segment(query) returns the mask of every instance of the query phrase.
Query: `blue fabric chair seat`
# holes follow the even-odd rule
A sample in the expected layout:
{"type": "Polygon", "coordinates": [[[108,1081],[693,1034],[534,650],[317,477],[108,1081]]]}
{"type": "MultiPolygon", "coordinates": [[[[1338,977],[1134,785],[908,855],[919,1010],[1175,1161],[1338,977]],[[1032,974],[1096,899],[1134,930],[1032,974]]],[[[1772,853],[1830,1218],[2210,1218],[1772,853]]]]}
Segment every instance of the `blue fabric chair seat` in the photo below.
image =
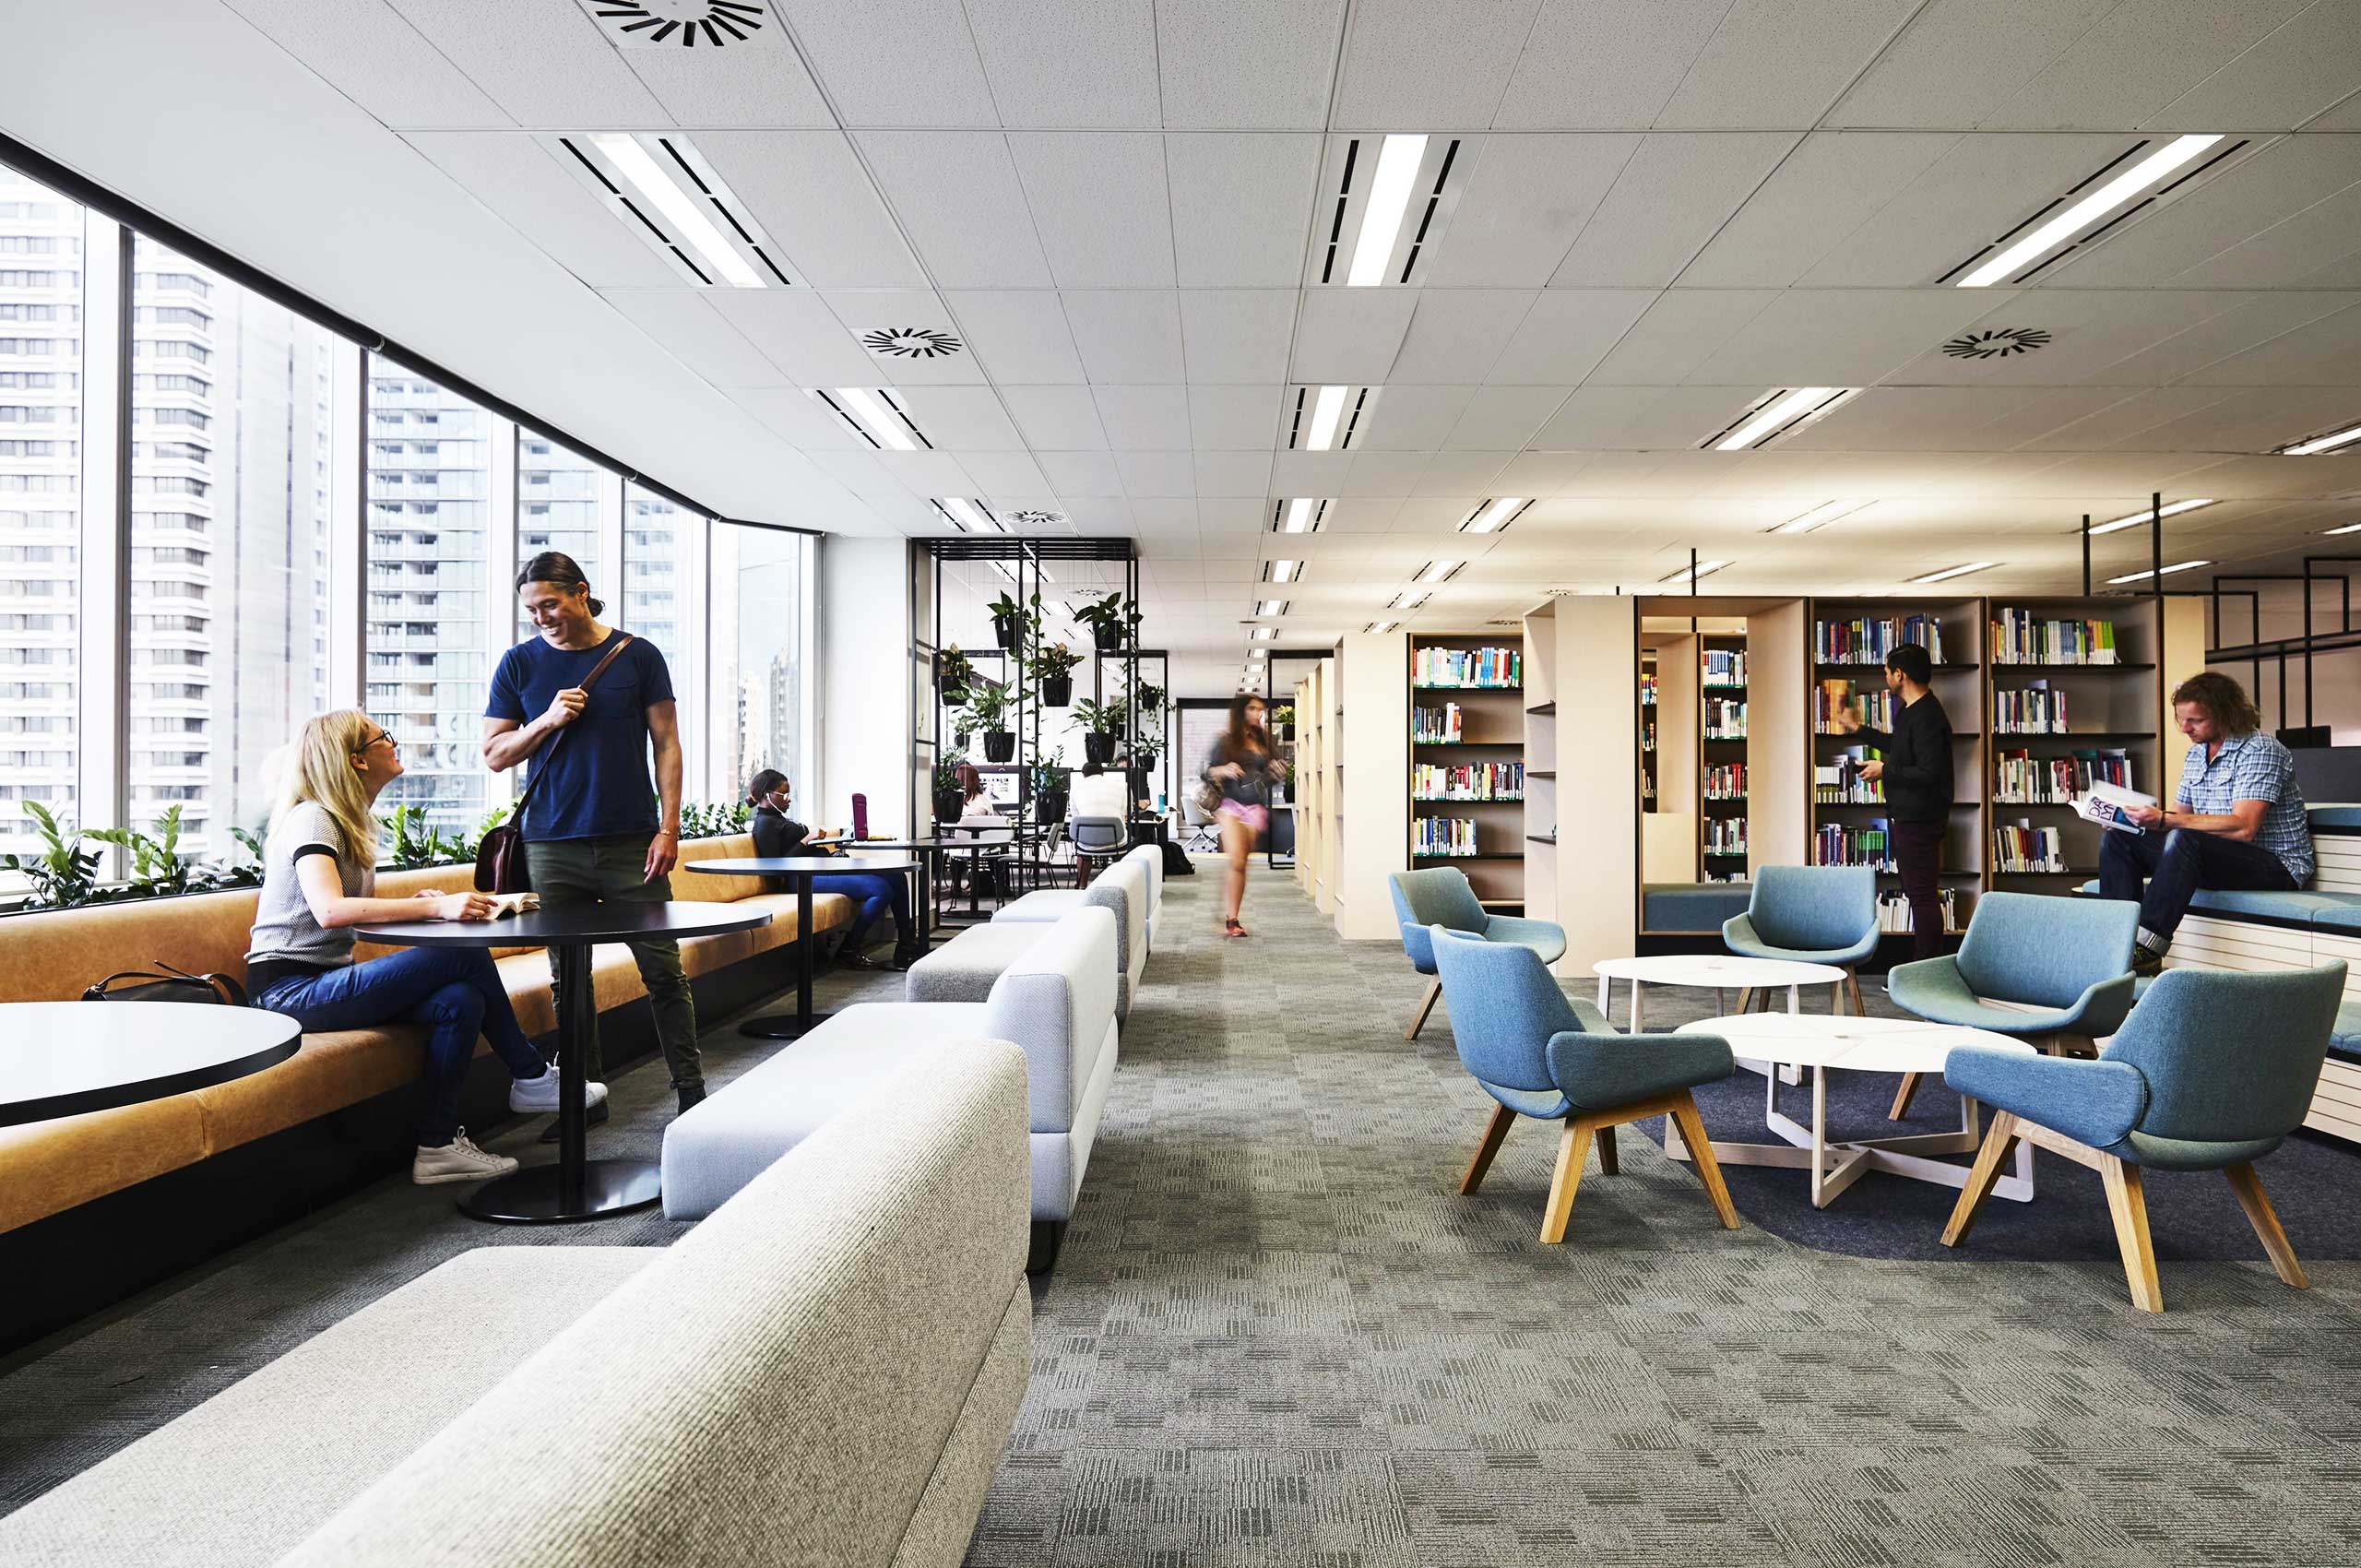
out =
{"type": "MultiPolygon", "coordinates": [[[[2361,932],[2361,896],[2308,890],[2269,891],[2200,889],[2190,899],[2191,910],[2234,916],[2252,916],[2320,927],[2361,932]]],[[[2097,879],[2080,884],[2079,893],[2095,897],[2101,890],[2097,879]]]]}
{"type": "Polygon", "coordinates": [[[2132,1006],[2134,981],[2130,970],[2138,907],[2123,901],[2066,899],[1992,891],[1978,898],[1959,953],[1895,967],[1888,973],[1888,996],[1904,1011],[1934,1022],[1985,1028],[2014,1036],[2073,1033],[2096,1038],[2113,1034],[2132,1006]],[[1997,1008],[1992,1001],[2020,1004],[1997,1008]]]}
{"type": "Polygon", "coordinates": [[[2343,802],[2308,803],[2308,819],[2314,831],[2323,829],[2361,830],[2361,803],[2343,802]]]}
{"type": "Polygon", "coordinates": [[[1875,871],[1866,867],[1770,865],[1759,868],[1747,910],[1726,921],[1721,929],[1727,950],[1742,956],[1850,968],[1875,954],[1879,940],[1875,871]]]}
{"type": "Polygon", "coordinates": [[[1862,941],[1845,947],[1821,949],[1780,947],[1763,942],[1755,934],[1743,914],[1724,924],[1724,943],[1730,952],[1738,956],[1795,962],[1843,966],[1862,962],[1875,952],[1878,935],[1874,930],[1862,941]]]}
{"type": "Polygon", "coordinates": [[[1647,883],[1643,889],[1643,930],[1652,932],[1709,932],[1720,930],[1729,919],[1746,913],[1751,896],[1751,885],[1745,882],[1728,883],[1647,883]]]}
{"type": "Polygon", "coordinates": [[[1532,948],[1547,965],[1564,956],[1568,944],[1562,927],[1551,922],[1538,920],[1494,915],[1489,917],[1482,936],[1489,943],[1502,943],[1532,948]]]}

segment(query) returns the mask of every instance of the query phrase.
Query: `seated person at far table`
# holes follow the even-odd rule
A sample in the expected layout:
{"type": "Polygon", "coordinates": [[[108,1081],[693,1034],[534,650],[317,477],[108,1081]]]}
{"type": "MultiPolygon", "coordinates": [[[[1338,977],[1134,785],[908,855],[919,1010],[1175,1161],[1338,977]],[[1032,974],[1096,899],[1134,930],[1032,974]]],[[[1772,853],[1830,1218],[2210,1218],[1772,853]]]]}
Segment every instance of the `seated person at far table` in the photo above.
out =
{"type": "Polygon", "coordinates": [[[1131,815],[1131,790],[1123,773],[1097,763],[1086,763],[1072,787],[1068,814],[1073,818],[1104,818],[1123,822],[1131,815]]]}
{"type": "Polygon", "coordinates": [[[2132,969],[2139,975],[2155,974],[2194,893],[2201,889],[2288,891],[2301,887],[2315,873],[2315,856],[2303,798],[2287,747],[2260,731],[2260,714],[2235,679],[2209,671],[2182,683],[2172,695],[2176,722],[2190,744],[2172,809],[2130,805],[2122,809],[2144,832],[2103,831],[2101,855],[2101,896],[2142,903],[2132,969]]]}
{"type": "MultiPolygon", "coordinates": [[[[854,899],[859,909],[836,956],[845,967],[861,969],[907,969],[919,956],[907,879],[900,872],[876,873],[851,870],[859,862],[847,861],[847,872],[823,873],[813,878],[813,892],[837,892],[854,899]],[[893,959],[885,963],[868,957],[864,951],[878,918],[891,910],[897,937],[893,959]]],[[[749,781],[748,799],[754,808],[750,825],[757,856],[765,858],[834,854],[841,835],[824,827],[804,826],[786,814],[791,803],[791,787],[786,776],[775,769],[763,769],[749,781]]]]}

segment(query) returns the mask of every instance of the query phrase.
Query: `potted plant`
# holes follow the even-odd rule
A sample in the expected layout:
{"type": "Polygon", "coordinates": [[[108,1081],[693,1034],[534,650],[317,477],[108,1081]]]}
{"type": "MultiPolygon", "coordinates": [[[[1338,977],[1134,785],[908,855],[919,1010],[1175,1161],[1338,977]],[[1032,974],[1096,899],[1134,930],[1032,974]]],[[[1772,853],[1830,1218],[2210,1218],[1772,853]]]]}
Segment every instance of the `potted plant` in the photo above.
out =
{"type": "Polygon", "coordinates": [[[83,835],[70,826],[62,826],[45,807],[33,801],[22,802],[23,813],[33,819],[44,848],[37,854],[22,856],[12,853],[0,856],[0,865],[26,876],[32,889],[31,907],[46,909],[72,908],[91,901],[96,889],[100,852],[83,848],[83,835]]]}
{"type": "Polygon", "coordinates": [[[939,822],[956,822],[963,814],[965,795],[953,763],[943,759],[935,765],[932,777],[934,818],[939,822]]]}
{"type": "Polygon", "coordinates": [[[1083,730],[1086,762],[1103,766],[1111,761],[1123,729],[1125,715],[1123,708],[1115,702],[1101,703],[1085,699],[1074,704],[1074,727],[1083,730]]]}
{"type": "Polygon", "coordinates": [[[980,732],[986,758],[991,763],[1006,763],[1014,757],[1016,738],[1014,732],[1004,728],[1010,698],[1009,687],[981,682],[968,692],[967,713],[975,729],[980,732]]]}
{"type": "Polygon", "coordinates": [[[1126,639],[1138,626],[1141,617],[1134,602],[1126,599],[1119,592],[1111,592],[1104,598],[1068,607],[1075,622],[1089,626],[1095,647],[1102,652],[1117,650],[1126,647],[1126,639]]]}
{"type": "Polygon", "coordinates": [[[1004,651],[1016,649],[1019,646],[1026,619],[1026,607],[1003,592],[987,607],[992,621],[997,646],[1004,651]]]}
{"type": "Polygon", "coordinates": [[[1062,748],[1057,748],[1044,760],[1035,765],[1032,770],[1032,790],[1036,805],[1036,820],[1043,824],[1064,819],[1069,797],[1069,778],[1062,758],[1062,748]]]}
{"type": "Polygon", "coordinates": [[[1081,661],[1080,656],[1071,651],[1063,642],[1038,649],[1032,666],[1038,678],[1041,703],[1048,707],[1062,707],[1070,705],[1073,699],[1073,671],[1081,661]]]}
{"type": "Polygon", "coordinates": [[[954,643],[935,656],[935,679],[939,700],[946,706],[955,707],[964,702],[966,691],[978,679],[974,668],[957,644],[954,643]]]}

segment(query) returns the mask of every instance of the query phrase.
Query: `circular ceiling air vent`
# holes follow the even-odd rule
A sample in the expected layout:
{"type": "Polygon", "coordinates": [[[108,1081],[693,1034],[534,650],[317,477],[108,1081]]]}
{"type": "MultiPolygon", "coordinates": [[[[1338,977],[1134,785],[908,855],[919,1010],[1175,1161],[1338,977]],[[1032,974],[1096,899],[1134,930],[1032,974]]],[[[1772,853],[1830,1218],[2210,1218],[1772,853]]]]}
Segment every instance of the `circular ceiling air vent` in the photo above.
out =
{"type": "Polygon", "coordinates": [[[947,357],[960,353],[964,348],[961,340],[951,333],[931,327],[875,328],[861,335],[861,342],[870,351],[880,356],[921,359],[947,357]]]}
{"type": "Polygon", "coordinates": [[[1943,343],[1942,351],[1948,356],[1964,359],[1985,360],[2031,352],[2051,342],[2051,335],[2044,329],[2012,327],[1969,333],[1943,343]]]}
{"type": "Polygon", "coordinates": [[[584,7],[618,46],[628,48],[722,46],[753,41],[761,36],[770,20],[765,5],[758,0],[580,0],[584,7]]]}
{"type": "Polygon", "coordinates": [[[1065,515],[1055,511],[1034,509],[1014,510],[1006,514],[1010,520],[1022,527],[1034,529],[1063,527],[1067,521],[1065,515]]]}

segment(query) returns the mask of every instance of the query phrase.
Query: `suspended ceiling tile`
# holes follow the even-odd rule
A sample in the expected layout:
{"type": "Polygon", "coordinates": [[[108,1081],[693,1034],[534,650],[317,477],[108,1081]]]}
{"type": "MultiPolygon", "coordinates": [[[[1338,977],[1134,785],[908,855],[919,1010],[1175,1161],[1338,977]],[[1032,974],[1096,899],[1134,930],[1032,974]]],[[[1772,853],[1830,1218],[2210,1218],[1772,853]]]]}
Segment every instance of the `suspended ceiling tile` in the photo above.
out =
{"type": "Polygon", "coordinates": [[[1532,441],[1536,449],[1610,452],[1625,449],[1691,448],[1736,419],[1760,393],[1760,389],[1706,386],[1655,388],[1590,386],[1575,391],[1532,441]]]}
{"type": "Polygon", "coordinates": [[[1061,296],[1078,352],[1091,382],[1102,385],[1180,383],[1186,379],[1177,293],[1171,291],[1080,291],[1065,290],[1061,296]]]}
{"type": "Polygon", "coordinates": [[[807,452],[825,449],[869,449],[871,445],[799,387],[740,388],[730,394],[732,399],[767,427],[807,452]]]}
{"type": "Polygon", "coordinates": [[[2201,125],[2284,129],[2300,125],[2343,100],[2361,81],[2361,7],[2352,0],[2321,0],[2296,15],[2159,112],[2152,123],[2169,127],[2201,125]]]}
{"type": "Polygon", "coordinates": [[[2361,387],[2361,306],[2350,306],[2308,326],[2212,363],[2187,378],[2194,384],[2217,386],[2298,386],[2361,387]]]}
{"type": "Polygon", "coordinates": [[[1484,379],[1490,385],[1572,385],[1590,375],[1657,297],[1653,291],[1560,290],[1543,291],[1484,379]]]}
{"type": "Polygon", "coordinates": [[[2025,385],[2120,384],[2124,377],[2110,369],[2211,319],[2249,303],[2253,296],[2220,291],[2023,291],[1998,309],[1973,322],[1961,338],[2015,328],[2038,328],[2052,333],[2051,342],[2032,351],[1983,359],[1949,356],[1935,342],[1897,374],[1897,379],[1914,382],[2025,385]]]}
{"type": "Polygon", "coordinates": [[[1318,135],[1169,135],[1164,140],[1178,277],[1182,287],[1295,287],[1304,267],[1322,143],[1318,135]]]}
{"type": "Polygon", "coordinates": [[[1316,497],[1355,493],[1343,488],[1347,475],[1358,463],[1352,452],[1281,450],[1275,454],[1270,493],[1275,496],[1302,496],[1316,497]]]}
{"type": "Polygon", "coordinates": [[[2053,285],[2065,287],[2280,286],[2293,281],[2312,267],[2361,244],[2351,233],[2351,207],[2338,204],[2361,182],[2361,136],[2308,135],[2285,137],[2252,149],[2159,208],[2137,216],[2097,244],[2063,260],[2042,276],[2053,285]],[[2307,216],[2324,209],[2331,224],[2343,221],[2346,242],[2320,247],[2307,216]],[[2288,239],[2298,243],[2283,256],[2280,247],[2288,239]]]}
{"type": "Polygon", "coordinates": [[[1788,287],[1835,250],[1900,191],[1923,173],[1959,140],[1950,134],[1857,132],[1808,136],[1679,275],[1685,288],[1788,287]]]}
{"type": "Polygon", "coordinates": [[[411,132],[404,138],[481,202],[579,279],[595,288],[624,286],[676,288],[681,279],[643,241],[583,188],[532,137],[516,132],[411,132]]]}
{"type": "Polygon", "coordinates": [[[2179,386],[2151,391],[2096,420],[2082,422],[2063,434],[2085,438],[2070,444],[2082,449],[2120,447],[2145,450],[2265,453],[2361,418],[2361,399],[2351,391],[2331,388],[2266,388],[2244,393],[2231,388],[2179,386]]]}
{"type": "Polygon", "coordinates": [[[801,386],[879,386],[888,379],[877,362],[859,347],[819,294],[799,290],[730,290],[707,291],[701,296],[777,367],[783,377],[801,386]]]}
{"type": "Polygon", "coordinates": [[[225,4],[286,52],[386,125],[396,127],[483,127],[506,124],[511,117],[386,0],[224,0],[225,4]]]}
{"type": "Polygon", "coordinates": [[[650,129],[670,125],[670,116],[573,0],[506,0],[491,7],[467,0],[391,0],[394,5],[426,39],[520,125],[537,129],[627,126],[650,129]]]}
{"type": "Polygon", "coordinates": [[[1473,384],[1481,381],[1530,310],[1536,291],[1428,289],[1421,292],[1406,338],[1388,378],[1388,383],[1473,384]]]}
{"type": "Polygon", "coordinates": [[[2047,67],[2120,0],[1937,0],[1918,16],[1845,93],[1826,119],[1832,127],[1969,127],[1984,122],[2031,76],[2047,67]]]}
{"type": "Polygon", "coordinates": [[[2331,275],[2349,283],[2361,279],[2353,269],[2361,248],[2361,184],[2355,184],[2308,207],[2275,226],[2233,245],[2208,261],[2176,276],[2175,283],[2196,288],[2255,288],[2318,286],[2315,280],[2331,275]]]}
{"type": "Polygon", "coordinates": [[[1356,450],[1430,453],[1440,448],[1466,410],[1477,388],[1469,386],[1447,386],[1389,384],[1382,390],[1354,439],[1356,450]]]}
{"type": "Polygon", "coordinates": [[[1399,493],[1391,496],[1344,497],[1332,500],[1323,526],[1330,535],[1379,534],[1390,529],[1402,504],[1399,493]]]}
{"type": "Polygon", "coordinates": [[[1305,291],[1298,321],[1291,381],[1355,384],[1381,383],[1387,377],[1417,303],[1417,290],[1382,287],[1319,289],[1305,291]]]}
{"type": "Polygon", "coordinates": [[[1522,450],[1565,400],[1571,389],[1564,386],[1487,386],[1478,389],[1469,406],[1444,444],[1446,454],[1453,450],[1478,450],[1494,454],[1522,450]]]}
{"type": "Polygon", "coordinates": [[[2153,386],[2187,378],[2202,385],[2215,384],[2208,373],[2211,366],[2286,335],[2300,335],[2317,322],[2361,301],[2361,293],[2291,291],[2254,296],[2106,369],[2104,379],[2118,385],[2153,386]]]}
{"type": "Polygon", "coordinates": [[[1811,5],[1796,5],[1790,0],[1735,0],[1656,121],[1659,125],[1709,128],[1764,127],[1802,129],[1816,124],[1846,88],[1880,53],[1921,6],[1922,0],[1821,0],[1811,5]]]}
{"type": "Polygon", "coordinates": [[[1101,386],[1091,388],[1109,443],[1114,449],[1186,451],[1192,445],[1188,403],[1183,386],[1101,386]]]}
{"type": "Polygon", "coordinates": [[[1136,503],[1144,498],[1195,497],[1194,464],[1191,454],[1185,451],[1118,451],[1114,455],[1127,493],[1136,503]]]}
{"type": "Polygon", "coordinates": [[[1298,294],[1293,289],[1268,291],[1184,290],[1180,295],[1187,380],[1192,384],[1275,384],[1287,378],[1298,294]]]}
{"type": "MultiPolygon", "coordinates": [[[[634,49],[623,54],[625,62],[671,117],[683,125],[781,128],[830,128],[836,124],[810,73],[774,20],[752,39],[718,50],[699,48],[634,49]]],[[[589,0],[584,8],[595,11],[603,0],[589,0]]]]}
{"type": "Polygon", "coordinates": [[[1049,0],[966,0],[964,7],[1002,122],[1010,127],[1153,128],[1160,124],[1155,19],[1150,0],[1095,0],[1083,6],[1049,0]]]}
{"type": "Polygon", "coordinates": [[[832,131],[700,131],[692,140],[789,259],[799,280],[814,287],[919,288],[927,280],[846,137],[832,131]]]}
{"type": "Polygon", "coordinates": [[[850,7],[829,0],[773,0],[777,8],[787,16],[797,41],[848,127],[990,126],[1001,123],[960,0],[867,0],[850,7]]]}
{"type": "Polygon", "coordinates": [[[1195,451],[1195,493],[1201,497],[1243,497],[1259,499],[1267,494],[1273,455],[1268,447],[1252,451],[1195,451]]]}
{"type": "Polygon", "coordinates": [[[2033,76],[1982,123],[1993,130],[2091,129],[2144,125],[2178,98],[2303,10],[2312,0],[2243,0],[2233,6],[2212,0],[2126,0],[2083,33],[2045,69],[2033,76]]]}
{"type": "Polygon", "coordinates": [[[1009,139],[1036,228],[1053,277],[1062,288],[1168,288],[1175,285],[1174,255],[1161,136],[1152,134],[1059,133],[1013,134],[1009,139]]]}
{"type": "Polygon", "coordinates": [[[1774,300],[1693,373],[1693,381],[1724,385],[1758,382],[1764,387],[1803,386],[1861,386],[1873,384],[1915,356],[1914,349],[1943,341],[1980,315],[2009,302],[2008,291],[1991,290],[1847,291],[1790,291],[1774,300]]]}
{"type": "Polygon", "coordinates": [[[1053,291],[946,291],[944,297],[971,350],[995,380],[1003,384],[1082,384],[1086,378],[1059,298],[1053,291]]]}
{"type": "Polygon", "coordinates": [[[1491,493],[1491,481],[1513,454],[1506,450],[1477,451],[1446,450],[1433,455],[1413,489],[1412,495],[1479,498],[1491,493]]]}
{"type": "Polygon", "coordinates": [[[1344,0],[1261,0],[1247,6],[1233,0],[1157,0],[1157,55],[1161,79],[1164,124],[1172,129],[1319,129],[1326,124],[1329,97],[1343,24],[1344,0]]]}
{"type": "MultiPolygon", "coordinates": [[[[705,295],[685,291],[616,291],[601,297],[694,372],[721,388],[783,385],[791,378],[710,306],[705,295]]],[[[811,303],[825,314],[825,308],[815,300],[811,303]]]]}
{"type": "Polygon", "coordinates": [[[1359,129],[1420,131],[1449,127],[1480,127],[1490,124],[1537,11],[1539,0],[1361,0],[1352,6],[1334,124],[1359,129]]]}
{"type": "Polygon", "coordinates": [[[855,139],[891,206],[938,287],[947,289],[1032,288],[1049,285],[1051,278],[1005,137],[998,132],[868,131],[855,139]]]}
{"type": "MultiPolygon", "coordinates": [[[[1570,451],[1526,451],[1513,457],[1492,481],[1495,493],[1533,498],[1552,496],[1573,482],[1591,460],[1592,454],[1570,451]]],[[[1512,528],[1522,531],[1534,516],[1529,512],[1517,519],[1512,528]]]]}
{"type": "Polygon", "coordinates": [[[1120,472],[1110,454],[1103,451],[1074,451],[1042,450],[1037,446],[1033,454],[1050,487],[1062,496],[1120,494],[1121,488],[1120,472]]]}
{"type": "Polygon", "coordinates": [[[975,451],[956,454],[961,466],[967,473],[976,488],[976,493],[999,504],[999,497],[1037,497],[1051,492],[1051,487],[1030,454],[1020,451],[975,451]]]}
{"type": "Polygon", "coordinates": [[[980,493],[982,490],[957,457],[946,452],[885,450],[875,454],[879,464],[912,494],[920,497],[962,496],[980,493]]]}
{"type": "MultiPolygon", "coordinates": [[[[1007,410],[1030,446],[1038,451],[1103,451],[1109,448],[1091,388],[1080,386],[1022,386],[1003,385],[999,389],[1007,410]]],[[[1110,486],[1104,492],[1092,488],[1086,493],[1108,493],[1117,487],[1110,486]]]]}
{"type": "MultiPolygon", "coordinates": [[[[1776,291],[1679,289],[1653,297],[1653,301],[1589,372],[1588,380],[1610,386],[1639,386],[1677,383],[1688,377],[1781,296],[1776,291]]],[[[1545,305],[1564,295],[1572,299],[1596,300],[1602,296],[1584,291],[1549,291],[1542,296],[1545,305]]],[[[1631,296],[1606,296],[1610,301],[1631,296]]]]}
{"type": "Polygon", "coordinates": [[[1465,138],[1459,155],[1474,161],[1427,279],[1431,286],[1446,288],[1537,288],[1548,282],[1638,149],[1643,139],[1635,135],[1510,135],[1465,138]]]}
{"type": "Polygon", "coordinates": [[[1729,0],[1545,0],[1513,70],[1493,125],[1501,130],[1577,130],[1641,128],[1652,125],[1730,7],[1729,0]]]}
{"type": "Polygon", "coordinates": [[[875,291],[832,291],[824,296],[849,339],[872,362],[872,374],[897,386],[982,385],[990,377],[942,298],[926,290],[879,290],[875,291]],[[869,337],[875,332],[895,334],[900,351],[881,350],[871,346],[869,337]]]}
{"type": "Polygon", "coordinates": [[[1278,386],[1192,386],[1187,389],[1192,444],[1199,448],[1240,450],[1255,447],[1270,449],[1277,441],[1282,388],[1278,386]]]}
{"type": "Polygon", "coordinates": [[[986,386],[917,386],[901,393],[904,403],[934,446],[966,456],[970,453],[1023,449],[1025,443],[994,390],[986,386]]]}
{"type": "Polygon", "coordinates": [[[1999,445],[1982,427],[2045,398],[2044,388],[2018,386],[1979,387],[1894,386],[1869,388],[1845,406],[1841,413],[1781,438],[1781,448],[1802,451],[1886,450],[1920,452],[1944,450],[1989,451],[1999,445]]]}
{"type": "Polygon", "coordinates": [[[824,450],[809,454],[813,464],[857,497],[907,498],[914,494],[880,463],[875,450],[824,450]]]}

